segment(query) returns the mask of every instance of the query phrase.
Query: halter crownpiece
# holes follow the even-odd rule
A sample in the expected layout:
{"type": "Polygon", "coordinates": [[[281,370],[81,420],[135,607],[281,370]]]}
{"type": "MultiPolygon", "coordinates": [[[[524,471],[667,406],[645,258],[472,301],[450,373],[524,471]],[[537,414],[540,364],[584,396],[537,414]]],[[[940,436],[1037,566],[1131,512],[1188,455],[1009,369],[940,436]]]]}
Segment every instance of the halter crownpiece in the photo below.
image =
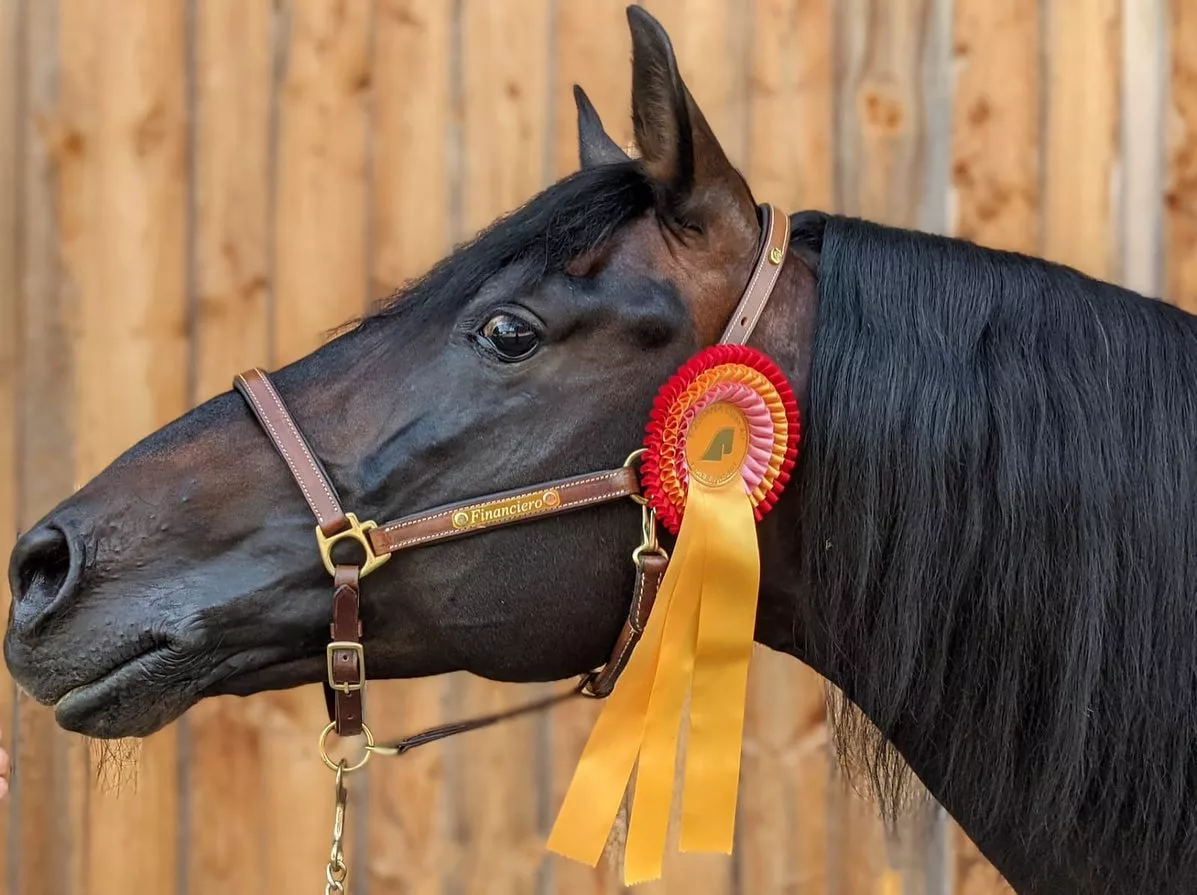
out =
{"type": "Polygon", "coordinates": [[[778,208],[761,205],[761,239],[749,280],[720,341],[688,361],[658,394],[643,445],[620,466],[433,508],[381,525],[344,511],[337,490],[265,371],[256,368],[236,376],[234,384],[285,463],[317,521],[315,536],[322,563],[334,580],[324,686],[330,722],[320,735],[320,758],[337,773],[336,819],[325,893],[344,893],[347,869],[340,849],[346,797],[342,776],[363,766],[373,754],[402,754],[419,745],[550,706],[575,695],[607,698],[549,841],[550,848],[593,865],[600,855],[634,763],[639,764],[625,875],[630,883],[659,876],[671,798],[681,704],[690,688],[692,728],[685,782],[682,849],[731,852],[747,668],[752,646],[759,573],[755,526],[780,495],[796,456],[800,424],[793,395],[781,372],[763,353],[745,347],[779,279],[789,245],[790,221],[778,208]],[[377,745],[363,718],[367,673],[360,610],[360,580],[386,563],[394,552],[625,498],[642,505],[641,542],[632,555],[636,578],[628,616],[605,666],[585,675],[574,690],[501,713],[431,729],[390,745],[377,745]],[[366,754],[355,765],[330,760],[324,743],[334,730],[339,737],[364,736],[366,754]],[[657,542],[657,520],[678,537],[672,560],[657,542]],[[357,561],[334,556],[341,544],[356,547],[357,561]]]}

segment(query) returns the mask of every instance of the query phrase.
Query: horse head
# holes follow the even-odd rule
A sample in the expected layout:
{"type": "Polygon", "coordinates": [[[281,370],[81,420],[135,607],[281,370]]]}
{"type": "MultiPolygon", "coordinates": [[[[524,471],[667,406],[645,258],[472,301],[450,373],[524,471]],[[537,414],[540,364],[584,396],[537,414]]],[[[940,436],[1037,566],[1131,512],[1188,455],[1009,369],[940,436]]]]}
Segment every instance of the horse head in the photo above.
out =
{"type": "MultiPolygon", "coordinates": [[[[681,77],[667,34],[648,14],[632,7],[632,111],[638,155],[632,159],[610,139],[584,93],[577,88],[580,170],[545,190],[315,351],[271,376],[348,509],[382,521],[468,497],[618,465],[641,443],[653,394],[680,362],[717,338],[748,278],[762,232],[755,198],[725,155],[681,77]]],[[[208,695],[286,688],[324,679],[329,623],[328,575],[313,544],[313,521],[302,495],[240,396],[230,391],[208,401],[135,445],[22,536],[11,557],[12,605],[4,652],[13,676],[68,729],[100,737],[150,734],[208,695]]],[[[640,511],[629,501],[397,554],[363,589],[361,611],[371,678],[425,676],[459,669],[503,681],[542,681],[568,677],[604,662],[627,614],[640,511]]],[[[794,337],[798,292],[811,290],[810,272],[792,263],[758,331],[799,384],[803,341],[794,337]]]]}

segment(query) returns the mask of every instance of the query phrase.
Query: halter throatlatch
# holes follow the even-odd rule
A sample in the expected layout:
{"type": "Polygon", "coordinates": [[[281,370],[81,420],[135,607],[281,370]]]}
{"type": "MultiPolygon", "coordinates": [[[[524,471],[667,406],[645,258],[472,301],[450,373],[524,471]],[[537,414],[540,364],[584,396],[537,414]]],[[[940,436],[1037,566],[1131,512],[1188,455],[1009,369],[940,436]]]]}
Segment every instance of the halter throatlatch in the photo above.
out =
{"type": "MultiPolygon", "coordinates": [[[[630,881],[658,876],[671,795],[678,720],[687,685],[693,689],[691,746],[714,760],[713,773],[688,776],[683,843],[701,847],[730,852],[745,680],[755,614],[758,569],[753,523],[772,505],[793,461],[797,435],[796,411],[784,380],[764,355],[742,347],[751,335],[780,276],[789,240],[789,219],[772,205],[761,205],[762,238],[747,286],[716,347],[695,357],[661,393],[645,446],[633,452],[621,466],[432,508],[382,525],[344,511],[338,493],[268,375],[255,367],[233,381],[294,478],[316,520],[316,548],[334,583],[324,685],[329,722],[319,737],[320,758],[336,773],[336,818],[325,893],[344,893],[347,871],[340,846],[347,798],[342,776],[362,767],[373,754],[401,754],[425,743],[547,707],[573,696],[609,697],[587,749],[600,751],[613,725],[622,744],[620,766],[597,775],[606,799],[618,807],[633,761],[640,759],[633,825],[637,858],[630,881]],[[439,727],[389,745],[377,745],[363,717],[367,670],[360,611],[361,580],[385,564],[395,552],[626,498],[642,506],[640,545],[631,554],[636,576],[628,615],[605,666],[585,675],[573,690],[502,713],[439,727]],[[366,750],[356,765],[330,759],[325,744],[333,731],[340,737],[363,736],[366,750]],[[657,540],[657,521],[678,535],[673,562],[657,540]],[[715,792],[714,802],[703,808],[696,793],[715,792]],[[644,670],[650,662],[665,672],[654,678],[644,670]],[[731,662],[704,660],[708,656],[732,655],[731,662]],[[652,644],[651,653],[635,650],[641,640],[652,644]],[[699,574],[712,561],[716,574],[699,574]],[[626,686],[615,689],[626,670],[626,686]]],[[[615,809],[587,807],[577,793],[595,792],[594,762],[585,753],[550,841],[550,847],[594,865],[602,850],[615,809]]]]}

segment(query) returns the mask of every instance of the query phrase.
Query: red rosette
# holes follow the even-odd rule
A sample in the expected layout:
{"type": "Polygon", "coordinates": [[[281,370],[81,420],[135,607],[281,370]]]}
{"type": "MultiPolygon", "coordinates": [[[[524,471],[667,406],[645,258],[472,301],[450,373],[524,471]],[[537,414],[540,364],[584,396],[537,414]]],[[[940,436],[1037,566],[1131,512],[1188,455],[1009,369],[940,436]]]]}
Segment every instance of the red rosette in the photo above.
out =
{"type": "Polygon", "coordinates": [[[796,400],[785,376],[769,357],[756,349],[741,345],[717,344],[694,354],[659,390],[649,415],[641,465],[641,484],[644,495],[666,529],[676,536],[684,514],[689,478],[685,450],[687,433],[696,413],[714,401],[724,401],[749,409],[753,422],[749,436],[750,447],[742,468],[742,481],[752,500],[755,519],[759,522],[775,504],[790,478],[800,442],[800,421],[796,400]]]}

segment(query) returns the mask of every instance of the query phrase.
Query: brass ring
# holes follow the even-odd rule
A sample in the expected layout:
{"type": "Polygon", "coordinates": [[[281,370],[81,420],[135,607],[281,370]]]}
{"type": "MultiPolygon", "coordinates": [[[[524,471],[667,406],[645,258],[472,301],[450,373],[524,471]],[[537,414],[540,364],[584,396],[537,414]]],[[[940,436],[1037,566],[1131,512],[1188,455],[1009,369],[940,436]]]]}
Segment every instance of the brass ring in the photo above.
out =
{"type": "Polygon", "coordinates": [[[632,561],[638,568],[642,568],[642,558],[646,555],[656,555],[668,561],[669,555],[665,549],[659,546],[653,547],[649,547],[645,545],[641,545],[634,550],[632,554],[632,561]]]}
{"type": "MultiPolygon", "coordinates": [[[[625,468],[630,468],[636,460],[637,460],[646,452],[646,448],[641,447],[629,454],[622,465],[625,468]]],[[[648,505],[648,500],[639,494],[630,494],[629,496],[633,501],[639,505],[644,506],[648,505]]]]}
{"type": "Polygon", "coordinates": [[[358,763],[346,766],[343,762],[334,763],[327,753],[327,737],[335,729],[335,722],[330,722],[323,730],[319,738],[319,750],[321,759],[328,768],[335,772],[348,774],[362,768],[370,759],[375,741],[372,733],[365,723],[361,725],[364,738],[366,742],[364,755],[358,763]]]}

